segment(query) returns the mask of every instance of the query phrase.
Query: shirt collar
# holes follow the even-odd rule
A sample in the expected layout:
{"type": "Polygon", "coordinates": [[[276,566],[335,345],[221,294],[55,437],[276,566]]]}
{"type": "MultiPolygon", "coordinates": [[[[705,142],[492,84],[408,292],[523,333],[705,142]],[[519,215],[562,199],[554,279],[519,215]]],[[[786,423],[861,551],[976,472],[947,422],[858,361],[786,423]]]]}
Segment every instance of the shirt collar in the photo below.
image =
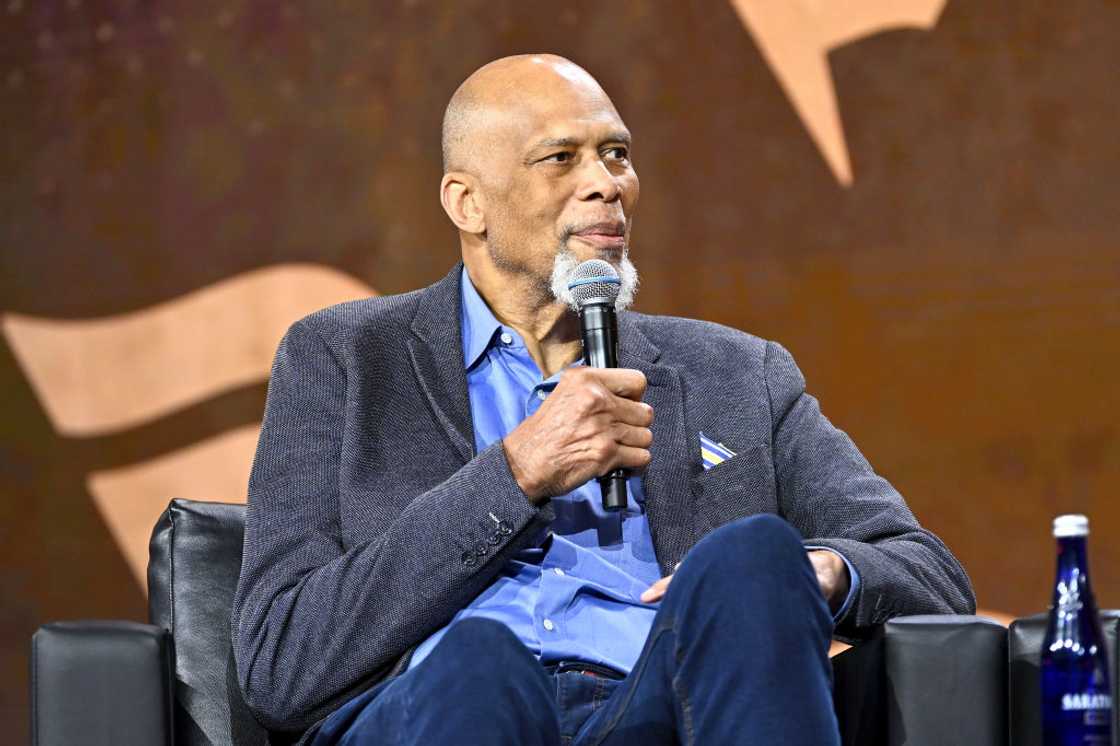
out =
{"type": "Polygon", "coordinates": [[[461,290],[461,316],[462,346],[464,357],[464,365],[467,370],[471,369],[481,356],[487,351],[501,325],[473,284],[465,267],[462,269],[461,290]]]}

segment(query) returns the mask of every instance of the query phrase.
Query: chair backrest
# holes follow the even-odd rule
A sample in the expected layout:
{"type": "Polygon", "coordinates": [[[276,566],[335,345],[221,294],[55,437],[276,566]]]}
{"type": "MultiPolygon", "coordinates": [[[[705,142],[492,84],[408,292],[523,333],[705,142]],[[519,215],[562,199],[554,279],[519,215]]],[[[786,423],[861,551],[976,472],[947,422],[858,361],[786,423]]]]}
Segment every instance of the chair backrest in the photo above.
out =
{"type": "Polygon", "coordinates": [[[231,609],[241,564],[245,514],[245,505],[203,502],[173,499],[152,532],[148,573],[150,623],[169,629],[173,637],[175,676],[175,743],[180,746],[245,745],[269,743],[267,733],[250,714],[237,685],[230,636],[231,609]]]}

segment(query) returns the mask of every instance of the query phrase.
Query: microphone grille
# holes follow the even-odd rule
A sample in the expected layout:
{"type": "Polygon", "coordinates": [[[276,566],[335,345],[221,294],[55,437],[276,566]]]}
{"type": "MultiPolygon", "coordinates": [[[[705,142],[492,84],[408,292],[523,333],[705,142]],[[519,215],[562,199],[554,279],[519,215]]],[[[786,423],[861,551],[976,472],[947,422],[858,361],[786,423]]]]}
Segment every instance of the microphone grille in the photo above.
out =
{"type": "Polygon", "coordinates": [[[599,259],[592,259],[581,263],[573,270],[568,283],[568,288],[575,304],[578,308],[593,301],[606,302],[613,306],[620,292],[621,281],[617,271],[609,262],[599,259]]]}

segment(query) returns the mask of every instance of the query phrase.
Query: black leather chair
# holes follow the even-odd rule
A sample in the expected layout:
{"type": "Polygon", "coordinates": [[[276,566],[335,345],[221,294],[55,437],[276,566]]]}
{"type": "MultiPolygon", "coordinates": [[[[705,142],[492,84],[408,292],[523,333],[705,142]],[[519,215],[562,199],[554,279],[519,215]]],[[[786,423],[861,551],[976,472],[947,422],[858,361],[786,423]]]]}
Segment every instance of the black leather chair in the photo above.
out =
{"type": "Polygon", "coordinates": [[[150,625],[127,622],[58,622],[42,626],[32,641],[32,743],[38,746],[69,744],[171,745],[266,744],[269,736],[249,712],[237,686],[230,637],[230,610],[241,564],[245,506],[173,499],[152,532],[148,572],[150,625]],[[108,692],[92,706],[90,694],[108,692]]]}
{"type": "MultiPolygon", "coordinates": [[[[151,539],[148,577],[150,624],[119,621],[80,621],[47,623],[34,636],[32,644],[32,741],[35,746],[63,744],[167,745],[266,744],[269,737],[248,711],[236,683],[230,641],[229,615],[241,561],[244,506],[174,499],[159,520],[151,539]]],[[[853,746],[1003,746],[1008,743],[1008,635],[1003,627],[982,617],[926,616],[893,618],[871,640],[834,657],[835,703],[845,745],[853,746]]],[[[1023,697],[1024,705],[1011,711],[1029,710],[1034,698],[1021,687],[1011,695],[1023,697]]]]}

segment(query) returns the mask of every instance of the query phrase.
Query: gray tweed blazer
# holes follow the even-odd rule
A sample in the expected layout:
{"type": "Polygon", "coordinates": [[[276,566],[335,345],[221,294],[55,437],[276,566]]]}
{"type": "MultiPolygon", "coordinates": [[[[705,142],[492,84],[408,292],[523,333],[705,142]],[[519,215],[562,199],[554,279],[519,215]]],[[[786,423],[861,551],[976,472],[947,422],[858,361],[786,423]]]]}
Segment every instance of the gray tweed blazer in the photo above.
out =
{"type": "MultiPolygon", "coordinates": [[[[476,454],[460,338],[460,265],[432,287],[406,294],[345,303],[313,314],[290,327],[275,357],[261,436],[250,480],[243,563],[233,608],[232,634],[238,681],[254,714],[270,729],[301,732],[363,689],[403,668],[413,648],[489,585],[503,564],[554,518],[551,507],[531,505],[512,477],[500,442],[476,454]]],[[[836,627],[838,635],[858,639],[892,615],[974,611],[974,597],[967,574],[939,539],[920,526],[897,491],[873,470],[849,438],[822,415],[791,355],[780,345],[717,324],[627,312],[620,314],[620,366],[640,369],[649,380],[645,399],[654,409],[652,461],[644,477],[649,522],[660,567],[666,575],[698,539],[724,522],[763,512],[781,514],[811,544],[837,549],[854,564],[861,577],[860,593],[836,627]],[[739,455],[706,471],[701,467],[699,431],[724,443],[739,455]]]]}

